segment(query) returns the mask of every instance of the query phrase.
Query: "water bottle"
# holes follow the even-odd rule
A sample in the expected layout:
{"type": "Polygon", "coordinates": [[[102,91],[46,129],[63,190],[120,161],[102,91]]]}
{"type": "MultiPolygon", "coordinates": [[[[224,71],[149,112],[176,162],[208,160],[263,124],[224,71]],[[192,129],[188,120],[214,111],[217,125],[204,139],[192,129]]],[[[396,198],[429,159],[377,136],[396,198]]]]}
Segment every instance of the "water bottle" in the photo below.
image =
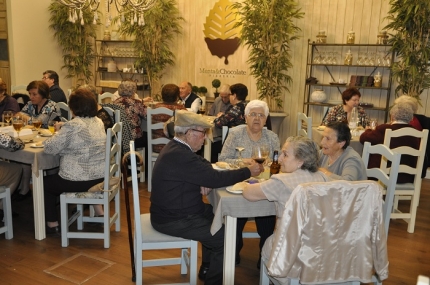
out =
{"type": "Polygon", "coordinates": [[[349,127],[351,130],[352,131],[357,128],[358,120],[358,112],[356,107],[355,106],[351,112],[351,114],[349,122],[349,127]]]}

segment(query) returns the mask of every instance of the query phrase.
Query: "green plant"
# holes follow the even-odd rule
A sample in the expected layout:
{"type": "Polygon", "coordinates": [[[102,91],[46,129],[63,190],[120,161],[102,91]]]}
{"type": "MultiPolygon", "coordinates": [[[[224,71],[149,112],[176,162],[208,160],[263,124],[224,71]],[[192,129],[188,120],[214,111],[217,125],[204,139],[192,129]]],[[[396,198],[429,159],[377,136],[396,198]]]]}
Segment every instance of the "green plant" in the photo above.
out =
{"type": "MultiPolygon", "coordinates": [[[[69,22],[69,9],[58,1],[52,1],[48,9],[50,13],[49,26],[54,32],[54,37],[62,49],[64,65],[60,68],[67,69],[68,74],[67,74],[66,78],[75,78],[77,85],[90,83],[93,75],[91,68],[95,58],[93,47],[91,40],[96,38],[96,31],[97,25],[93,25],[93,14],[88,8],[83,10],[84,25],[69,22]]],[[[100,24],[98,20],[96,24],[100,24]]]]}
{"type": "MultiPolygon", "coordinates": [[[[137,65],[142,67],[148,76],[151,87],[158,83],[162,77],[164,69],[170,65],[174,65],[174,61],[175,57],[170,48],[175,37],[180,33],[181,29],[180,22],[184,20],[181,16],[176,4],[176,0],[158,0],[155,5],[144,13],[145,25],[141,26],[131,20],[135,15],[133,11],[129,10],[124,11],[125,21],[120,25],[119,33],[134,37],[133,46],[138,53],[137,65]]],[[[117,17],[114,21],[119,21],[121,17],[117,17]]],[[[158,91],[151,88],[151,92],[158,91]]]]}
{"type": "Polygon", "coordinates": [[[217,79],[214,79],[212,82],[212,87],[216,89],[216,91],[214,92],[218,93],[218,90],[217,90],[221,85],[221,81],[217,79]]]}
{"type": "Polygon", "coordinates": [[[198,93],[199,91],[199,87],[197,86],[192,86],[192,92],[194,93],[198,93]]]}
{"type": "Polygon", "coordinates": [[[202,86],[198,88],[198,92],[202,94],[208,93],[206,92],[208,91],[207,88],[205,86],[202,86]]]}
{"type": "Polygon", "coordinates": [[[238,18],[235,27],[241,26],[241,43],[249,48],[249,58],[247,62],[250,63],[251,75],[255,76],[259,95],[259,99],[274,100],[278,109],[282,107],[282,91],[289,91],[287,85],[291,84],[292,78],[287,74],[288,68],[292,68],[290,42],[298,38],[297,33],[301,29],[294,24],[295,19],[302,18],[304,14],[293,0],[247,0],[249,1],[237,2],[233,4],[233,8],[237,9],[238,18]]]}
{"type": "Polygon", "coordinates": [[[428,0],[390,0],[391,7],[386,18],[389,20],[389,24],[385,26],[385,29],[395,31],[395,34],[390,34],[391,38],[388,41],[399,60],[393,63],[391,68],[393,76],[398,83],[396,90],[396,95],[406,94],[416,98],[420,103],[420,95],[423,90],[430,87],[429,61],[430,59],[430,40],[429,36],[430,26],[430,5],[428,0]]]}

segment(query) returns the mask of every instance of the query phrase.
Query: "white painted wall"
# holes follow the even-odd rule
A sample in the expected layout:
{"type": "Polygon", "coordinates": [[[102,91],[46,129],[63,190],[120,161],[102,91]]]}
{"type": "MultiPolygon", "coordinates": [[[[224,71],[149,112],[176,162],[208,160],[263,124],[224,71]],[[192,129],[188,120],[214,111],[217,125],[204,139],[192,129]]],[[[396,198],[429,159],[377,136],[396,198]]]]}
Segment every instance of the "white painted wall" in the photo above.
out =
{"type": "Polygon", "coordinates": [[[54,70],[59,74],[60,80],[60,86],[65,92],[71,87],[71,79],[64,79],[67,73],[61,70],[62,63],[62,53],[53,37],[53,33],[49,28],[49,17],[48,6],[52,0],[7,0],[8,22],[9,49],[10,53],[11,86],[18,85],[26,85],[32,81],[41,79],[44,71],[48,69],[54,70]]]}

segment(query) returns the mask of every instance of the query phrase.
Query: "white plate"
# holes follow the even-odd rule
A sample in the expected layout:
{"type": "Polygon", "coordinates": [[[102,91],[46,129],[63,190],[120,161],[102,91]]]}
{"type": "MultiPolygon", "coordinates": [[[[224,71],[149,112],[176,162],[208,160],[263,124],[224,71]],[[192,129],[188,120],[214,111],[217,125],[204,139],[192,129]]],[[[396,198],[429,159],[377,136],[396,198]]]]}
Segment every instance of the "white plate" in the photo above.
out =
{"type": "Polygon", "coordinates": [[[242,194],[243,190],[244,189],[238,190],[232,190],[232,187],[234,186],[229,186],[227,187],[226,188],[227,192],[234,194],[242,194]]]}
{"type": "Polygon", "coordinates": [[[53,135],[51,134],[47,134],[41,133],[40,136],[45,137],[50,137],[53,135]]]}
{"type": "Polygon", "coordinates": [[[220,171],[224,171],[229,169],[226,168],[221,168],[216,165],[217,164],[212,164],[213,168],[214,169],[220,171]]]}
{"type": "Polygon", "coordinates": [[[29,145],[31,146],[29,147],[36,148],[42,148],[45,146],[41,145],[38,145],[34,143],[29,145]]]}

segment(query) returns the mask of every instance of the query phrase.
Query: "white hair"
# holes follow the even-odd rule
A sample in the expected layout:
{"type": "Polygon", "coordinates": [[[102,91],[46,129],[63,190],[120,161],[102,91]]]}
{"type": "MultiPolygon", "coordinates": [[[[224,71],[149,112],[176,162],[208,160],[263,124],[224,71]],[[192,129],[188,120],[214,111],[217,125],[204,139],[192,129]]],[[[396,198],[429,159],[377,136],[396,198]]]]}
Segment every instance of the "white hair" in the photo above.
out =
{"type": "Polygon", "coordinates": [[[258,108],[263,108],[266,118],[269,114],[269,109],[267,103],[263,101],[259,100],[252,100],[246,105],[245,110],[245,115],[249,115],[251,109],[258,108]]]}
{"type": "Polygon", "coordinates": [[[417,99],[408,95],[402,95],[395,99],[394,104],[403,103],[409,104],[411,107],[414,113],[416,113],[418,109],[419,105],[417,104],[419,104],[417,99]]]}
{"type": "Polygon", "coordinates": [[[228,84],[224,84],[220,87],[219,92],[220,93],[230,93],[230,85],[228,84]]]}

